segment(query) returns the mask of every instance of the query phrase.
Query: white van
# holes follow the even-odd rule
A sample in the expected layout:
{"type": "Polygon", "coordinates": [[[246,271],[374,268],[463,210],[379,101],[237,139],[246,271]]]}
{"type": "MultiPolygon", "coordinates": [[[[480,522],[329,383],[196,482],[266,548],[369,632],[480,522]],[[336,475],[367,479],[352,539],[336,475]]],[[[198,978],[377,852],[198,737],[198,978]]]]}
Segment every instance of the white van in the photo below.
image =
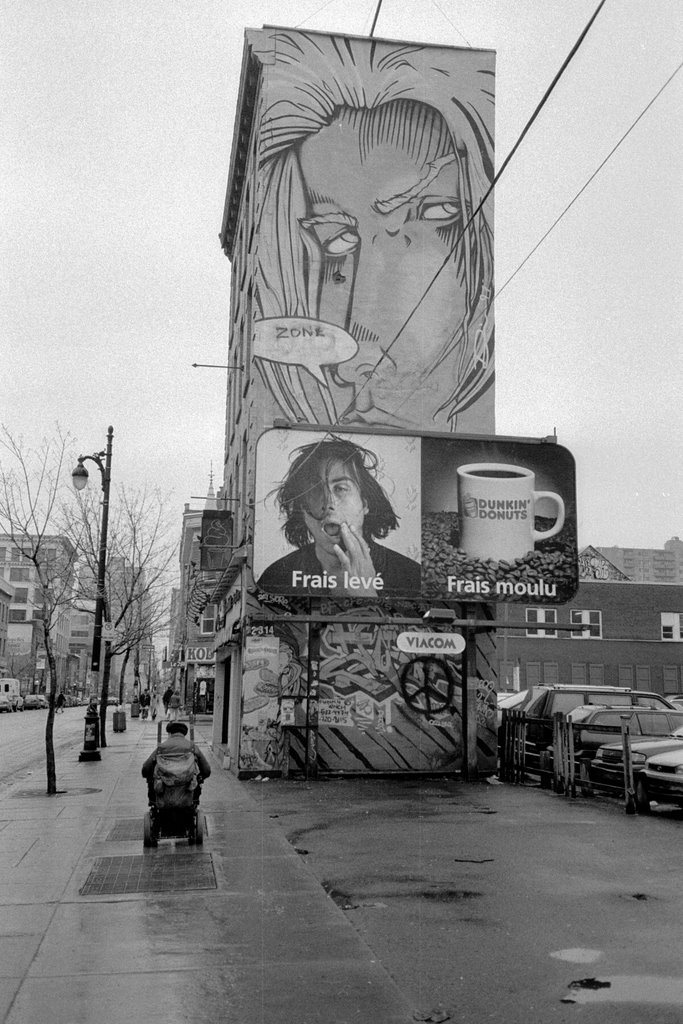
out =
{"type": "Polygon", "coordinates": [[[18,679],[14,678],[2,678],[0,681],[0,693],[4,694],[9,698],[13,711],[19,710],[23,711],[23,700],[20,694],[20,683],[18,679]]]}

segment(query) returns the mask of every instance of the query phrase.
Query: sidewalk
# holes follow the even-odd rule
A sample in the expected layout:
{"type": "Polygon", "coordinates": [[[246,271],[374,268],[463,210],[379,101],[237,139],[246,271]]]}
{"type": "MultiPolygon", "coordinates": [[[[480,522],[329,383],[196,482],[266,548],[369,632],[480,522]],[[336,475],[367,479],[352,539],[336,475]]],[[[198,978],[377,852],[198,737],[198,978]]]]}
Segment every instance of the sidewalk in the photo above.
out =
{"type": "Polygon", "coordinates": [[[274,812],[265,812],[248,785],[225,773],[208,751],[209,727],[200,722],[195,735],[215,769],[204,787],[201,806],[208,825],[203,847],[189,847],[185,841],[162,840],[157,848],[143,852],[142,823],[147,798],[139,767],[156,742],[156,724],[128,718],[124,733],[108,732],[108,744],[99,762],[79,762],[77,748],[58,757],[58,786],[63,793],[47,798],[42,777],[16,783],[0,795],[0,847],[4,869],[0,875],[0,1018],[8,1024],[175,1024],[188,1021],[209,1024],[403,1024],[412,1019],[412,1009],[352,926],[284,836],[274,812]]]}

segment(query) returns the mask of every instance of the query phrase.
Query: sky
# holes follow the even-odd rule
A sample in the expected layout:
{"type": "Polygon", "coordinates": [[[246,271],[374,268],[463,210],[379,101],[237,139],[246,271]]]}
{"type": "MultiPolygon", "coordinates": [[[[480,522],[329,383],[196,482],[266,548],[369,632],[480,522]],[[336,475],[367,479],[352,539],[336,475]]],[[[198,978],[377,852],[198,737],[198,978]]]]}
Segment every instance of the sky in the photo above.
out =
{"type": "MultiPolygon", "coordinates": [[[[2,180],[0,306],[1,423],[29,446],[54,433],[56,424],[73,435],[73,454],[91,454],[105,447],[107,426],[114,426],[112,483],[159,487],[181,514],[185,501],[200,507],[213,468],[215,488],[222,482],[226,370],[192,367],[192,363],[227,363],[230,264],[219,245],[245,28],[278,25],[367,36],[376,10],[377,0],[80,0],[0,0],[0,174],[2,180]]],[[[529,437],[556,434],[576,459],[579,545],[659,548],[672,536],[683,536],[683,441],[681,329],[683,322],[683,152],[680,115],[683,95],[683,3],[679,0],[607,0],[590,33],[495,188],[496,434],[529,437]],[[551,226],[584,188],[557,226],[551,226]]],[[[596,0],[383,0],[374,35],[383,38],[496,50],[496,161],[499,168],[598,4],[596,0]]]]}

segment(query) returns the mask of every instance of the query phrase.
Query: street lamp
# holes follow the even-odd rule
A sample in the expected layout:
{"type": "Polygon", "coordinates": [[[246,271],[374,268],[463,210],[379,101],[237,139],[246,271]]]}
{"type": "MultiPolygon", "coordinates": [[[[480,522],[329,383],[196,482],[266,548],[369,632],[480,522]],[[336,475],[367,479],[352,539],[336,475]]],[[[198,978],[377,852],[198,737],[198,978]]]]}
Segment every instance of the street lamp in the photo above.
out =
{"type": "Polygon", "coordinates": [[[77,465],[72,473],[72,479],[75,490],[82,491],[88,482],[89,474],[83,462],[90,461],[96,462],[101,475],[103,496],[98,567],[97,594],[95,612],[95,619],[91,667],[93,672],[100,672],[100,661],[103,615],[105,599],[107,540],[112,447],[113,427],[109,426],[107,434],[107,448],[90,456],[79,456],[77,465]]]}

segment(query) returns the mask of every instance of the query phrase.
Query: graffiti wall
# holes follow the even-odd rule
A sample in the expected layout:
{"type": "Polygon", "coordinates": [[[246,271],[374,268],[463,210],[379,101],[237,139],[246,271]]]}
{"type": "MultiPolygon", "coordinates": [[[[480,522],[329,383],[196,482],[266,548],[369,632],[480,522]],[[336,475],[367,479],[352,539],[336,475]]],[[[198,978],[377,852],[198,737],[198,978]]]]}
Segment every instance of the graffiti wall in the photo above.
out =
{"type": "MultiPolygon", "coordinates": [[[[462,703],[460,659],[440,656],[417,656],[400,652],[395,641],[401,629],[372,622],[334,622],[321,628],[316,644],[317,679],[310,687],[308,625],[280,623],[252,628],[245,647],[242,735],[239,763],[241,771],[305,771],[314,755],[320,772],[458,771],[463,757],[462,703]]],[[[496,770],[496,741],[495,695],[491,684],[480,680],[477,697],[477,746],[479,766],[482,771],[496,770]]]]}
{"type": "Polygon", "coordinates": [[[484,433],[493,431],[493,217],[491,199],[482,204],[493,177],[494,54],[284,30],[248,31],[251,56],[261,64],[262,76],[256,120],[258,163],[256,182],[252,356],[259,374],[259,405],[265,425],[278,416],[305,423],[370,424],[400,428],[484,433]]]}

